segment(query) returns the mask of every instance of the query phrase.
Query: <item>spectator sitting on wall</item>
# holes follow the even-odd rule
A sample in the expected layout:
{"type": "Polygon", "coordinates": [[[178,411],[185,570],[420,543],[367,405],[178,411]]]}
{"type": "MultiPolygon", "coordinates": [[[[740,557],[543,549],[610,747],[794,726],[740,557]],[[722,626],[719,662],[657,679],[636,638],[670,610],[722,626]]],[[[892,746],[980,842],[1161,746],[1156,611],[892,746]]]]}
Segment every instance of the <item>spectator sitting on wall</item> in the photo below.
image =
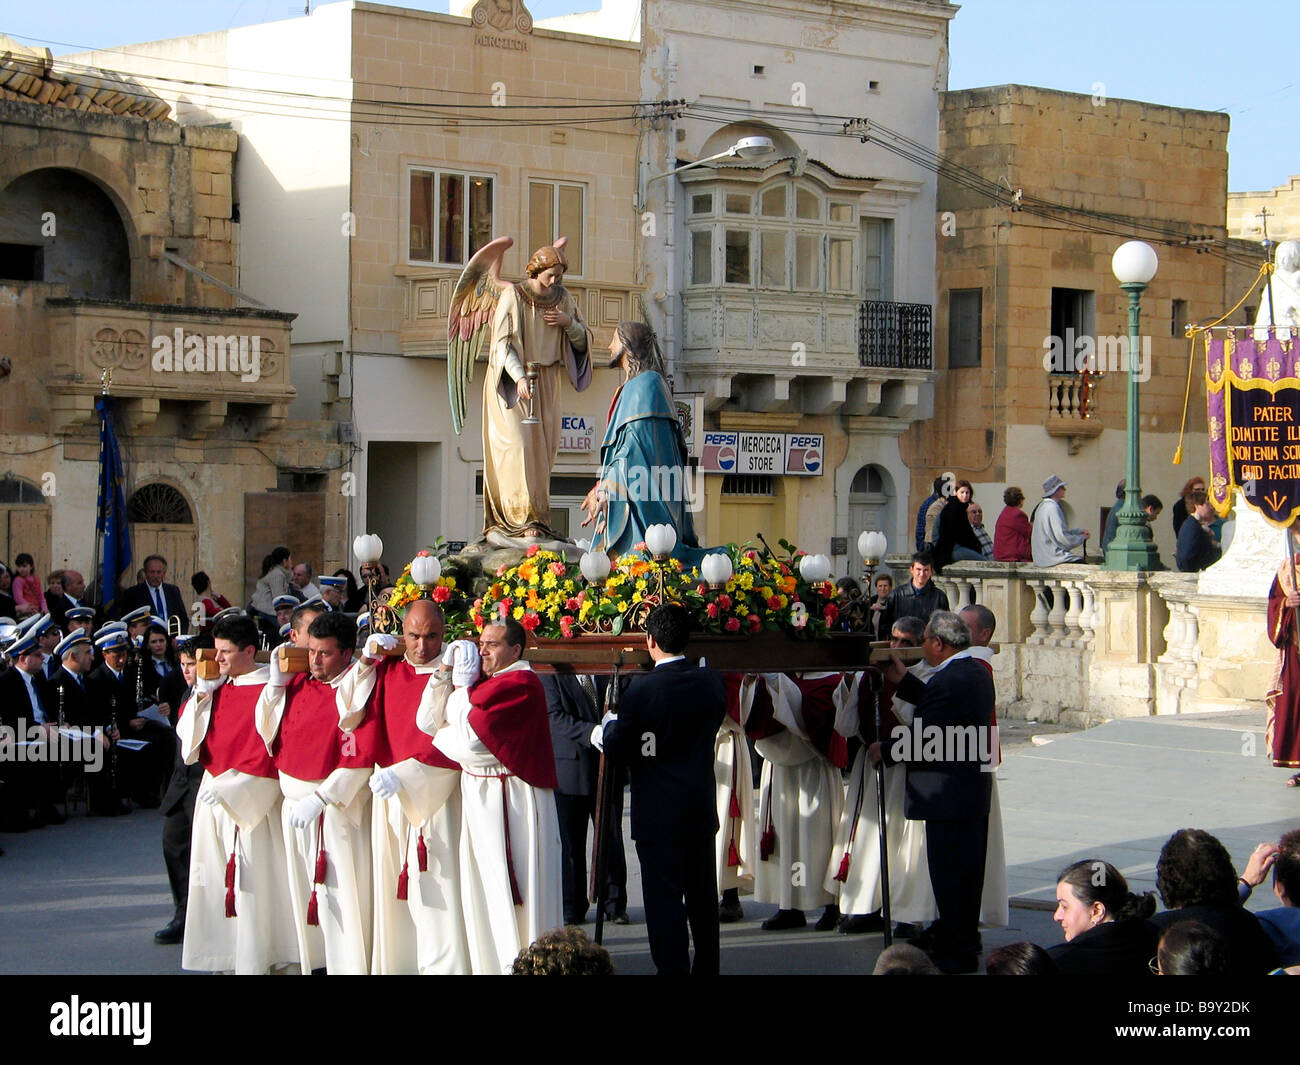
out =
{"type": "Polygon", "coordinates": [[[1122,507],[1126,490],[1126,479],[1117,483],[1116,490],[1116,503],[1110,508],[1104,528],[1099,548],[1104,557],[1107,546],[1115,536],[1118,529],[1118,522],[1120,511],[1122,507]]]}
{"type": "Polygon", "coordinates": [[[1004,509],[1000,514],[995,525],[993,558],[998,561],[1027,562],[1032,561],[1030,521],[1021,508],[1026,496],[1018,486],[1010,486],[1004,492],[1004,509]]]}
{"type": "Polygon", "coordinates": [[[935,477],[932,493],[923,501],[917,511],[915,535],[915,551],[929,551],[931,547],[927,530],[932,527],[929,522],[929,511],[933,504],[943,499],[944,477],[935,477]]]}
{"type": "Polygon", "coordinates": [[[1065,563],[1079,563],[1084,560],[1082,549],[1076,554],[1074,550],[1084,548],[1090,533],[1086,530],[1066,528],[1062,504],[1068,482],[1053,474],[1043,482],[1043,498],[1035,509],[1031,538],[1032,560],[1037,566],[1050,567],[1065,563]]]}
{"type": "Polygon", "coordinates": [[[967,516],[972,530],[980,543],[983,560],[992,561],[994,556],[993,541],[983,523],[983,513],[981,505],[972,501],[967,508],[967,516]]]}
{"type": "Polygon", "coordinates": [[[968,507],[973,496],[973,487],[968,480],[958,480],[953,493],[940,513],[936,531],[936,541],[933,555],[936,572],[941,572],[943,567],[954,561],[983,561],[981,543],[975,535],[968,517],[968,507]]]}

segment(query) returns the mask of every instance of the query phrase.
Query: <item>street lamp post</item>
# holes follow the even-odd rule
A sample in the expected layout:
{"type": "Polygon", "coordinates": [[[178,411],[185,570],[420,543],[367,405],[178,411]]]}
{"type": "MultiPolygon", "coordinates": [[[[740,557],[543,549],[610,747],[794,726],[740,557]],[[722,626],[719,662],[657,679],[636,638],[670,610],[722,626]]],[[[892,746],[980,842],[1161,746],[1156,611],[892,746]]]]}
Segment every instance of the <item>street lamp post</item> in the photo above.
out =
{"type": "Polygon", "coordinates": [[[1158,259],[1154,250],[1143,241],[1129,241],[1119,247],[1112,257],[1112,271],[1129,298],[1128,315],[1129,337],[1128,355],[1126,492],[1119,515],[1117,531],[1106,550],[1104,566],[1107,570],[1141,571],[1161,568],[1150,528],[1141,509],[1139,421],[1139,328],[1141,295],[1157,271],[1158,259]]]}

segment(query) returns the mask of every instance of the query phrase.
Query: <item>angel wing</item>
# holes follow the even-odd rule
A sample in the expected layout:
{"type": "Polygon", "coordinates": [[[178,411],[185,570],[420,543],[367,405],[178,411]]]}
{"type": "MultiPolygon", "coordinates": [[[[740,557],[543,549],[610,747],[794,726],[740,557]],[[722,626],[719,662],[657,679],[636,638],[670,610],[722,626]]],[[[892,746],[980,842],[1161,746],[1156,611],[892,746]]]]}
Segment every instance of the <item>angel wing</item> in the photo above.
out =
{"type": "Polygon", "coordinates": [[[466,414],[466,394],[472,379],[475,363],[485,343],[489,342],[495,310],[501,293],[508,285],[501,280],[500,272],[504,255],[514,242],[511,237],[500,237],[485,245],[473,255],[463,271],[453,291],[450,306],[447,366],[449,396],[454,428],[458,435],[462,431],[466,414]]]}

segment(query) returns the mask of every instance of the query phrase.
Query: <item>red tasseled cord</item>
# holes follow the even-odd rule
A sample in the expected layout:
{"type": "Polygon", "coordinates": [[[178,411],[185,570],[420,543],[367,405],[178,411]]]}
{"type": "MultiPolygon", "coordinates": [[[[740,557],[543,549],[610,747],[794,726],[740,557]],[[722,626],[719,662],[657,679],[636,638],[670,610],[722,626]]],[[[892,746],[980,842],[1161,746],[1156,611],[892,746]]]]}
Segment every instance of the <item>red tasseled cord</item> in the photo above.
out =
{"type": "Polygon", "coordinates": [[[315,888],[313,888],[307,910],[307,924],[310,926],[318,926],[319,922],[317,894],[315,888]]]}
{"type": "Polygon", "coordinates": [[[317,829],[318,839],[318,851],[315,864],[314,879],[314,884],[324,884],[328,866],[327,856],[324,848],[323,833],[324,811],[319,817],[317,829]]]}
{"type": "Polygon", "coordinates": [[[227,918],[237,917],[235,898],[236,866],[236,853],[239,829],[236,825],[234,840],[231,853],[226,866],[225,877],[226,894],[225,899],[225,914],[227,918]]]}
{"type": "Polygon", "coordinates": [[[737,796],[733,788],[731,794],[729,812],[729,817],[734,819],[741,817],[741,811],[737,796]]]}
{"type": "Polygon", "coordinates": [[[738,867],[741,863],[738,848],[736,842],[733,838],[729,844],[728,859],[727,863],[728,867],[738,867]]]}
{"type": "Polygon", "coordinates": [[[833,877],[836,882],[845,883],[847,879],[851,862],[851,855],[847,850],[842,858],[837,874],[833,877]]]}
{"type": "Polygon", "coordinates": [[[397,881],[397,888],[396,899],[405,901],[408,897],[408,886],[409,880],[408,863],[404,862],[397,881]]]}
{"type": "Polygon", "coordinates": [[[420,872],[427,872],[428,868],[428,849],[422,833],[418,838],[417,847],[417,854],[418,868],[420,872]]]}
{"type": "Polygon", "coordinates": [[[769,825],[762,834],[760,841],[760,860],[767,861],[774,851],[775,847],[776,837],[774,826],[769,825]]]}

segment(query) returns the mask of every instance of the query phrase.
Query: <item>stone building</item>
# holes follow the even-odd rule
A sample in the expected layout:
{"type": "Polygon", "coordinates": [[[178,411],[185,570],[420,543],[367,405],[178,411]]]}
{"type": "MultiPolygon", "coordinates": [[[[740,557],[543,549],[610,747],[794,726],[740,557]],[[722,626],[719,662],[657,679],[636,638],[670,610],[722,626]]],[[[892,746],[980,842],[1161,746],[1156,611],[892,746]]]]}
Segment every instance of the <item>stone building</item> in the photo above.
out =
{"type": "Polygon", "coordinates": [[[202,568],[232,601],[245,601],[245,566],[282,541],[308,557],[321,557],[326,497],[316,492],[308,521],[291,489],[294,469],[338,466],[337,448],[325,445],[317,421],[288,422],[293,395],[287,358],[293,314],[274,310],[237,292],[238,221],[232,207],[232,176],[238,137],[229,129],[174,122],[165,101],[131,79],[77,65],[51,62],[50,54],[0,42],[0,340],[6,373],[0,377],[0,559],[30,551],[40,573],[67,566],[93,578],[98,464],[97,397],[109,372],[126,472],[135,564],[154,551],[170,560],[169,578],[189,596],[189,576],[202,568]]]}
{"type": "Polygon", "coordinates": [[[1230,237],[1259,242],[1264,236],[1262,209],[1267,211],[1268,235],[1271,240],[1279,242],[1288,239],[1300,239],[1300,175],[1292,175],[1285,184],[1263,191],[1229,192],[1227,202],[1227,226],[1230,237]]]}
{"type": "Polygon", "coordinates": [[[1054,472],[1069,481],[1066,510],[1073,523],[1092,532],[1094,554],[1116,484],[1125,474],[1127,298],[1111,272],[1111,254],[1125,239],[1143,238],[1157,250],[1160,269],[1142,297],[1140,366],[1148,367],[1140,392],[1141,488],[1161,497],[1167,509],[1155,527],[1157,548],[1171,566],[1174,544],[1170,511],[1186,479],[1208,473],[1203,374],[1193,373],[1183,464],[1172,466],[1187,381],[1188,349],[1184,326],[1216,317],[1229,307],[1224,256],[1228,119],[1225,115],[1013,85],[945,93],[941,113],[941,152],[954,168],[939,180],[935,417],[915,424],[901,437],[902,452],[912,471],[910,508],[913,514],[937,473],[948,471],[972,481],[990,529],[1001,510],[1004,487],[1019,484],[1033,508],[1045,478],[1054,472]],[[1072,359],[1052,359],[1055,350],[1074,356],[1094,346],[1100,363],[1085,381],[1072,359]]]}
{"type": "MultiPolygon", "coordinates": [[[[223,121],[237,131],[236,196],[242,221],[239,260],[242,285],[296,314],[292,353],[293,415],[335,422],[347,453],[341,489],[348,535],[326,537],[326,565],[347,565],[352,534],[376,531],[385,542],[385,559],[399,566],[441,534],[451,542],[477,540],[482,528],[481,365],[471,389],[468,421],[460,437],[452,430],[445,363],[450,293],[470,254],[496,236],[514,237],[502,276],[518,280],[532,248],[568,236],[571,267],[566,282],[595,332],[597,362],[618,321],[639,315],[633,284],[635,217],[630,205],[635,160],[639,45],[544,28],[518,1],[456,5],[453,16],[353,2],[325,5],[307,17],[131,47],[128,54],[89,54],[79,59],[129,69],[174,103],[180,123],[223,121]]],[[[595,454],[618,373],[600,368],[586,394],[565,393],[566,432],[552,482],[553,524],[578,536],[581,500],[597,476],[595,454]]]]}

